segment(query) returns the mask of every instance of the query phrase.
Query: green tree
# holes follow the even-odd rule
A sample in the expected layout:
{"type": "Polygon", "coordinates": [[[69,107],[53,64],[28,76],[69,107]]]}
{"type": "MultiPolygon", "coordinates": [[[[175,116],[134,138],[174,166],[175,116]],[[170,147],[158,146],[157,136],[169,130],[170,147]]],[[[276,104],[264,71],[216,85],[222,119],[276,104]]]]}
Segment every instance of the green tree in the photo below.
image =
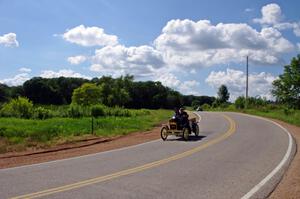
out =
{"type": "Polygon", "coordinates": [[[218,90],[218,101],[219,99],[220,103],[224,103],[227,102],[230,96],[230,93],[229,93],[227,88],[226,85],[221,85],[218,90]]]}
{"type": "Polygon", "coordinates": [[[236,108],[239,109],[244,109],[245,107],[245,97],[244,96],[240,96],[235,100],[235,104],[234,102],[236,108]]]}
{"type": "Polygon", "coordinates": [[[85,106],[95,104],[102,103],[102,87],[92,83],[85,83],[80,87],[78,88],[73,91],[72,99],[72,103],[85,106]]]}
{"type": "Polygon", "coordinates": [[[279,75],[279,78],[273,82],[273,86],[272,93],[276,98],[279,102],[286,104],[291,107],[294,108],[300,108],[300,54],[296,57],[294,57],[291,61],[290,65],[286,65],[284,68],[284,73],[281,75],[279,75]]]}
{"type": "Polygon", "coordinates": [[[31,101],[30,101],[26,98],[22,97],[18,97],[18,98],[10,100],[7,104],[5,104],[1,110],[1,115],[4,116],[21,118],[25,118],[28,119],[32,117],[33,111],[33,105],[31,101]]]}
{"type": "Polygon", "coordinates": [[[0,83],[0,102],[4,102],[8,100],[9,98],[9,87],[7,85],[3,84],[0,83]]]}

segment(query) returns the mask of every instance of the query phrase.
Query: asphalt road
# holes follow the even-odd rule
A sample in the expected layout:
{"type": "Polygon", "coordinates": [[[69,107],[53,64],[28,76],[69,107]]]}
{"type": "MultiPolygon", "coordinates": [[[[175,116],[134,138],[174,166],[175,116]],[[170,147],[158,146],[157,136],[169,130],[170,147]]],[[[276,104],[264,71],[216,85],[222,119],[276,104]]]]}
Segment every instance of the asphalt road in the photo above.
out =
{"type": "Polygon", "coordinates": [[[201,118],[200,125],[200,138],[191,137],[190,141],[184,141],[176,137],[168,137],[167,141],[158,140],[126,148],[70,159],[8,169],[0,169],[0,198],[99,198],[184,198],[231,198],[265,198],[279,181],[287,167],[295,151],[295,145],[286,131],[272,122],[245,115],[233,113],[212,113],[200,112],[201,118]]]}

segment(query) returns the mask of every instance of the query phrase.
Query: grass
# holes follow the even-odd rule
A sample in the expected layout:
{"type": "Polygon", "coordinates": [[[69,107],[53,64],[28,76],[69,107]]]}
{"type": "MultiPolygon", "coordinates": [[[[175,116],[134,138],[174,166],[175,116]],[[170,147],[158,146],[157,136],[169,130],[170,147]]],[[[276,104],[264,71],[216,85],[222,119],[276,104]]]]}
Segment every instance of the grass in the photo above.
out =
{"type": "MultiPolygon", "coordinates": [[[[77,140],[87,135],[91,134],[91,117],[75,118],[67,118],[57,117],[44,120],[23,119],[13,118],[0,118],[0,152],[4,152],[11,151],[15,149],[22,150],[27,147],[47,147],[58,143],[67,142],[75,139],[77,140]]],[[[95,118],[94,121],[94,132],[96,136],[106,137],[118,135],[124,135],[133,132],[149,130],[162,121],[167,119],[172,115],[172,111],[168,110],[148,110],[142,115],[136,114],[135,116],[129,117],[119,117],[111,116],[95,118]]]]}
{"type": "Polygon", "coordinates": [[[272,118],[284,121],[285,122],[295,125],[300,126],[300,110],[294,110],[290,112],[286,112],[286,110],[284,109],[280,109],[268,111],[265,111],[253,109],[249,109],[244,111],[246,113],[260,116],[272,118]]]}
{"type": "Polygon", "coordinates": [[[300,110],[297,110],[282,108],[283,107],[279,108],[269,109],[265,107],[263,107],[255,109],[237,109],[232,106],[230,106],[226,108],[218,108],[208,109],[211,111],[225,111],[240,112],[254,115],[271,118],[276,119],[298,126],[300,126],[300,110]]]}

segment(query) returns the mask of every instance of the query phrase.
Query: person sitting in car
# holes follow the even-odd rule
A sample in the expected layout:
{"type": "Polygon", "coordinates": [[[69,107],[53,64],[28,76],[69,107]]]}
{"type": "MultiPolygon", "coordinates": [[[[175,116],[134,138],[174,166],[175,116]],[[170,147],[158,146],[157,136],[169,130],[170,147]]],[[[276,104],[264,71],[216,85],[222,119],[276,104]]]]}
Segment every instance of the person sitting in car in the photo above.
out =
{"type": "Polygon", "coordinates": [[[180,108],[179,110],[179,114],[180,122],[182,127],[187,127],[190,133],[191,129],[189,123],[189,114],[188,116],[187,112],[184,111],[184,108],[180,108]]]}

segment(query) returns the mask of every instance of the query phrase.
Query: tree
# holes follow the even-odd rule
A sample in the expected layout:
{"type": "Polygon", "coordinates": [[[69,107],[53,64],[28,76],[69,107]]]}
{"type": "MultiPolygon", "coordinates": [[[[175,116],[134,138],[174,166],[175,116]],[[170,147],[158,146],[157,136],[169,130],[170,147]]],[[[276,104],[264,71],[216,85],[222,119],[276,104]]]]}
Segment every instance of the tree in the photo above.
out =
{"type": "Polygon", "coordinates": [[[89,105],[95,104],[102,103],[102,99],[101,101],[102,95],[102,87],[95,84],[89,83],[85,83],[80,87],[78,88],[73,91],[72,99],[72,103],[86,106],[89,105]]]}
{"type": "Polygon", "coordinates": [[[291,61],[290,65],[286,65],[284,68],[284,73],[281,75],[279,75],[279,78],[273,82],[273,86],[272,93],[276,98],[278,102],[284,103],[293,108],[300,108],[300,53],[298,56],[293,58],[291,61]]]}
{"type": "Polygon", "coordinates": [[[227,87],[225,85],[221,85],[219,88],[218,93],[218,101],[219,99],[220,103],[224,103],[227,102],[230,96],[230,92],[229,94],[227,87]]]}
{"type": "Polygon", "coordinates": [[[3,102],[7,101],[9,98],[9,87],[7,85],[3,84],[0,83],[0,103],[3,102]]]}
{"type": "Polygon", "coordinates": [[[4,105],[0,112],[2,113],[0,115],[5,116],[13,117],[24,118],[28,119],[32,117],[33,111],[33,103],[26,98],[22,97],[18,97],[18,98],[10,100],[9,102],[4,105]]]}

